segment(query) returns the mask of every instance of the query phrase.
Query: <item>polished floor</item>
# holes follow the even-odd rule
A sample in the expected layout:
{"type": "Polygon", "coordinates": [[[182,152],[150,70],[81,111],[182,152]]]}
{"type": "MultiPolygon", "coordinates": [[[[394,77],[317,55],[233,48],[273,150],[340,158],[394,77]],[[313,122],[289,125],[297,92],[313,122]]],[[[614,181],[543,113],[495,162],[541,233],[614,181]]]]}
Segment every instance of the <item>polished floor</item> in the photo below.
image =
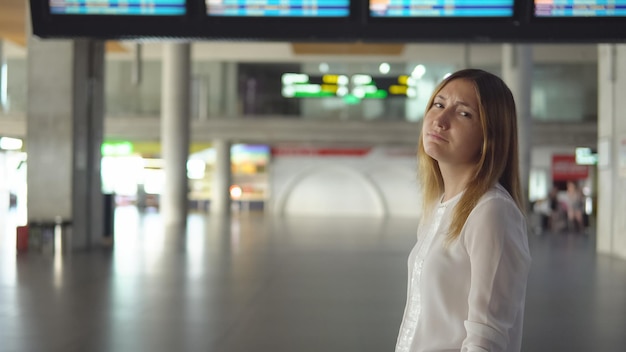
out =
{"type": "MultiPolygon", "coordinates": [[[[128,352],[200,351],[233,352],[371,352],[393,351],[406,293],[406,259],[415,239],[416,219],[276,218],[254,213],[235,214],[229,219],[199,214],[190,214],[186,231],[165,230],[157,213],[137,213],[135,207],[117,209],[114,249],[70,253],[16,253],[14,225],[9,215],[3,221],[4,232],[0,235],[0,352],[128,352]]],[[[596,254],[593,231],[588,236],[559,234],[529,235],[533,265],[529,280],[523,351],[613,352],[626,351],[626,261],[596,254]]]]}

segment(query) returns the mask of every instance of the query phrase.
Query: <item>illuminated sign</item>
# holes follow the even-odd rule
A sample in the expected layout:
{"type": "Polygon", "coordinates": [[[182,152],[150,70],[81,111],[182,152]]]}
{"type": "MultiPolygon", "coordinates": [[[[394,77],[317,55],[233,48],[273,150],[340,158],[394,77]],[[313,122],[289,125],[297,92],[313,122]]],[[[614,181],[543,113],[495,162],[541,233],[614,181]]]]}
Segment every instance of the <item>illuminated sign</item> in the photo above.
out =
{"type": "Polygon", "coordinates": [[[412,98],[417,96],[416,80],[410,76],[404,75],[393,78],[375,78],[369,75],[362,74],[358,74],[350,76],[344,75],[327,74],[322,76],[312,76],[300,73],[286,73],[282,75],[282,95],[287,98],[311,98],[342,97],[347,104],[356,104],[363,99],[384,99],[390,96],[402,96],[412,98]]]}
{"type": "Polygon", "coordinates": [[[626,0],[535,0],[535,16],[540,17],[626,17],[626,0]]]}
{"type": "Polygon", "coordinates": [[[49,0],[51,14],[74,15],[140,15],[147,16],[154,15],[158,16],[169,15],[184,15],[186,12],[186,0],[100,0],[49,0]]]}
{"type": "Polygon", "coordinates": [[[212,16],[255,17],[348,17],[350,13],[350,0],[283,0],[279,1],[273,0],[206,0],[207,15],[212,16]]]}
{"type": "Polygon", "coordinates": [[[576,164],[581,165],[596,165],[598,162],[598,154],[593,152],[591,148],[579,147],[580,148],[576,148],[575,154],[576,158],[576,164]]]}
{"type": "Polygon", "coordinates": [[[588,165],[580,165],[576,163],[576,155],[552,155],[552,176],[553,180],[558,181],[564,181],[581,179],[585,179],[588,177],[589,169],[588,165]]]}
{"type": "Polygon", "coordinates": [[[127,156],[133,154],[133,143],[126,141],[108,141],[101,144],[101,152],[102,156],[127,156]]]}
{"type": "Polygon", "coordinates": [[[373,17],[509,17],[513,16],[513,10],[514,0],[370,0],[370,15],[373,17]]]}

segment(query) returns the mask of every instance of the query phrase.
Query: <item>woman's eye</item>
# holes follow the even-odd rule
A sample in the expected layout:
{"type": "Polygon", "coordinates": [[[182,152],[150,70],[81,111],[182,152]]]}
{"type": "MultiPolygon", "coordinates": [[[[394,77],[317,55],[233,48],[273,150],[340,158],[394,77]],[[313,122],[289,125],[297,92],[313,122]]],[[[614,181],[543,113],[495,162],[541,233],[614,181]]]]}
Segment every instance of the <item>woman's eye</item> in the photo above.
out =
{"type": "Polygon", "coordinates": [[[470,113],[462,111],[461,110],[460,115],[465,117],[469,117],[471,116],[470,113]]]}
{"type": "Polygon", "coordinates": [[[433,107],[434,106],[438,108],[442,108],[444,106],[440,103],[433,103],[433,107]]]}

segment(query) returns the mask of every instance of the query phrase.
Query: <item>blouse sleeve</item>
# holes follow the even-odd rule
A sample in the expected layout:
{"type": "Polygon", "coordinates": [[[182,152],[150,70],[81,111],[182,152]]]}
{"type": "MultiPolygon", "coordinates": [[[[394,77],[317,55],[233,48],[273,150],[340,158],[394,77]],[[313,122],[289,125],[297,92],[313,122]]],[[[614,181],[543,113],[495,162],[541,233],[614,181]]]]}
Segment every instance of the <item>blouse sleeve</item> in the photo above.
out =
{"type": "Polygon", "coordinates": [[[468,317],[464,323],[467,335],[463,343],[461,351],[509,351],[509,332],[516,322],[518,315],[523,313],[527,280],[530,266],[530,257],[528,248],[525,219],[513,201],[502,198],[493,198],[477,205],[468,218],[463,233],[463,241],[469,256],[471,268],[471,275],[468,302],[468,317]]]}

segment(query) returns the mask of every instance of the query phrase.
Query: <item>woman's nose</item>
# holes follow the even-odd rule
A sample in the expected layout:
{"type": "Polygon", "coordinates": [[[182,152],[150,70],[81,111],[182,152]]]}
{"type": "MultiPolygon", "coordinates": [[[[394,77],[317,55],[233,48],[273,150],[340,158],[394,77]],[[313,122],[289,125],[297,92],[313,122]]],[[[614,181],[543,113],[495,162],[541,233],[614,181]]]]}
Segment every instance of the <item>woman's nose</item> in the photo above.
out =
{"type": "Polygon", "coordinates": [[[437,126],[444,129],[448,127],[449,120],[448,118],[448,114],[445,110],[441,110],[443,111],[440,111],[435,115],[433,119],[433,123],[437,126]]]}

